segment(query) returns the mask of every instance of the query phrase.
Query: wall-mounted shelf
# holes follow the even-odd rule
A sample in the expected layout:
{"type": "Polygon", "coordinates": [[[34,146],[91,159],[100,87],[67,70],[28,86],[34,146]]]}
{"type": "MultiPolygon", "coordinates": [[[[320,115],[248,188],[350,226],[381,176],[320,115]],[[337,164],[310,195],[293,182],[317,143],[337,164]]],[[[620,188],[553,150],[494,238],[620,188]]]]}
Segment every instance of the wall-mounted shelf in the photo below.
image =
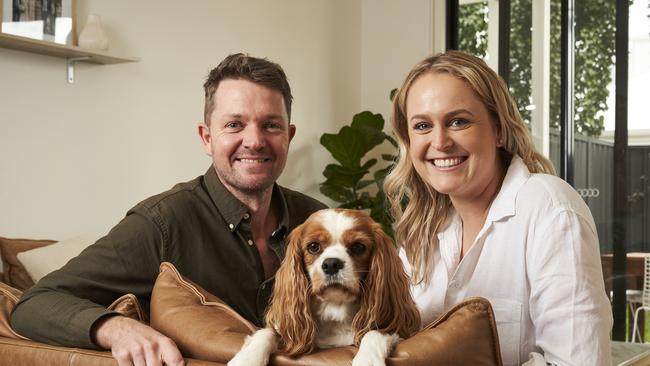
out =
{"type": "Polygon", "coordinates": [[[90,62],[98,64],[111,64],[131,62],[138,62],[138,58],[118,56],[109,53],[98,51],[92,51],[72,46],[64,45],[2,33],[0,33],[0,47],[5,48],[51,56],[65,58],[67,62],[68,82],[74,83],[74,64],[79,61],[90,62]]]}

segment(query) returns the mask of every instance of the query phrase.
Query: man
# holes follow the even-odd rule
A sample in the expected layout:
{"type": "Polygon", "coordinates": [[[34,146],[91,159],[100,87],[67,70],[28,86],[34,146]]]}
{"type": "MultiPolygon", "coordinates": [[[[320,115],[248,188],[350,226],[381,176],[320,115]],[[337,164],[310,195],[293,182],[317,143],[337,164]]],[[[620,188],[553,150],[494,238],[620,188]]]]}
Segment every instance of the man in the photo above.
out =
{"type": "Polygon", "coordinates": [[[105,236],[59,270],[50,274],[26,292],[12,314],[12,326],[21,334],[35,340],[59,345],[110,349],[120,365],[183,365],[182,357],[174,342],[146,325],[107,310],[106,306],[125,293],[134,293],[147,310],[153,285],[161,262],[170,261],[187,277],[221,298],[247,319],[260,326],[272,287],[274,274],[284,256],[285,239],[289,231],[306,219],[309,214],[325,206],[318,201],[274,184],[285,166],[289,144],[296,130],[290,119],[292,97],[286,77],[280,66],[271,62],[241,54],[229,56],[211,71],[204,85],[205,97],[204,123],[199,124],[198,129],[206,153],[212,157],[213,163],[205,175],[141,202],[128,212],[126,217],[105,236]]]}

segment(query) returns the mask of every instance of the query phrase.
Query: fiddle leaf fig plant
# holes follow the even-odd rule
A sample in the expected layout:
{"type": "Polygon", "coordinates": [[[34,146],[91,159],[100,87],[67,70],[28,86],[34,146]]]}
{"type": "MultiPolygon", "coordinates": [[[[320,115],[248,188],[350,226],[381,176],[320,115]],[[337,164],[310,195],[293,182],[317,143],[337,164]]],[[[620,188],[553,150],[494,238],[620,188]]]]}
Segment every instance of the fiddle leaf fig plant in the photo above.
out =
{"type": "Polygon", "coordinates": [[[319,185],[321,193],[339,203],[339,207],[366,210],[375,221],[379,222],[388,234],[393,238],[392,219],[388,212],[388,208],[385,195],[382,189],[384,179],[396,161],[396,156],[391,154],[381,154],[382,163],[378,165],[378,159],[366,156],[378,146],[387,141],[397,149],[397,143],[394,138],[383,132],[384,120],[380,114],[374,114],[368,110],[355,115],[350,125],[343,126],[337,134],[324,133],[321,137],[320,142],[331,154],[338,163],[326,165],[323,174],[327,180],[319,185]]]}

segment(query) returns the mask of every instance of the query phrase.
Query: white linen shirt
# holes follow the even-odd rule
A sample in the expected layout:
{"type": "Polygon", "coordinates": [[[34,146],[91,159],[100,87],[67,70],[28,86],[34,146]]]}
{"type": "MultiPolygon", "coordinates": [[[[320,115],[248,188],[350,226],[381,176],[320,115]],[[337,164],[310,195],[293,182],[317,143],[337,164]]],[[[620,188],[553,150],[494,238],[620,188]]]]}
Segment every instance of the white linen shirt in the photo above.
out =
{"type": "MultiPolygon", "coordinates": [[[[460,262],[462,223],[457,213],[453,215],[448,226],[438,233],[439,245],[433,252],[433,269],[427,285],[421,284],[413,286],[411,290],[422,317],[424,326],[467,297],[480,296],[487,298],[493,306],[504,365],[545,365],[549,363],[559,365],[611,365],[609,332],[612,325],[611,307],[604,288],[597,233],[589,208],[573,188],[560,178],[545,174],[531,174],[521,159],[514,156],[500,190],[490,208],[484,225],[471,247],[460,262]]],[[[410,274],[411,268],[402,249],[399,254],[410,274]]]]}

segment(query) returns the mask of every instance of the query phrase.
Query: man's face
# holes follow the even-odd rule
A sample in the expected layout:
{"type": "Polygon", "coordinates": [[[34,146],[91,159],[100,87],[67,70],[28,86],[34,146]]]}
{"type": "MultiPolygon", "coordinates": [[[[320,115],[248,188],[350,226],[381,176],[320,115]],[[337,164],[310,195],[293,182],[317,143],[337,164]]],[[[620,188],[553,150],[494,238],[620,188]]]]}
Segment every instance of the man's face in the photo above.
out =
{"type": "Polygon", "coordinates": [[[289,123],[283,97],[279,91],[255,83],[245,79],[227,79],[220,82],[214,96],[214,107],[209,119],[209,126],[200,123],[199,130],[206,153],[212,157],[214,167],[221,181],[233,194],[258,195],[269,189],[280,175],[285,166],[289,144],[295,133],[295,126],[289,123]]]}

